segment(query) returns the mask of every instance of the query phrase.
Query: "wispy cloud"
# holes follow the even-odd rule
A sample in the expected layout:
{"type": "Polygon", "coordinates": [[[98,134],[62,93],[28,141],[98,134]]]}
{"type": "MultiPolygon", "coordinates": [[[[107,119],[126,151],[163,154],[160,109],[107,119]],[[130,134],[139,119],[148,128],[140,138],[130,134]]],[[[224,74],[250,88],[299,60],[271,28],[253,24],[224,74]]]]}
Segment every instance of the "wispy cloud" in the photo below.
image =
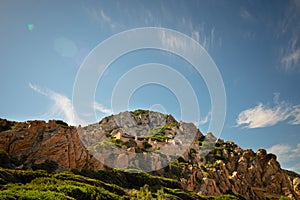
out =
{"type": "Polygon", "coordinates": [[[204,124],[208,123],[211,117],[211,112],[210,112],[203,118],[201,118],[198,124],[200,125],[204,125],[204,124]]]}
{"type": "Polygon", "coordinates": [[[285,144],[277,144],[273,146],[268,149],[267,150],[267,151],[275,154],[281,162],[287,162],[292,160],[296,158],[300,158],[300,143],[293,147],[291,145],[285,144]]]}
{"type": "Polygon", "coordinates": [[[242,9],[240,12],[240,16],[245,20],[249,21],[253,21],[251,22],[255,21],[255,17],[247,10],[246,9],[242,9]]]}
{"type": "MultiPolygon", "coordinates": [[[[260,17],[256,16],[248,10],[244,8],[242,8],[239,14],[243,21],[249,24],[247,25],[251,27],[254,25],[256,25],[262,21],[258,20],[258,18],[260,17]]],[[[242,37],[243,37],[248,40],[252,40],[255,39],[256,35],[256,29],[254,28],[244,28],[242,32],[242,37]]]]}
{"type": "Polygon", "coordinates": [[[300,157],[300,144],[299,142],[296,146],[292,146],[288,144],[277,144],[267,149],[267,151],[276,155],[278,159],[283,165],[288,166],[289,169],[291,170],[300,171],[300,161],[299,163],[300,157]],[[296,164],[295,162],[296,160],[296,164]]]}
{"type": "Polygon", "coordinates": [[[286,120],[289,118],[294,118],[288,122],[294,125],[300,124],[300,105],[296,105],[294,106],[287,103],[283,101],[279,101],[279,93],[275,93],[273,101],[273,106],[264,105],[263,103],[260,103],[256,106],[252,108],[242,111],[239,115],[236,121],[236,126],[246,125],[243,127],[248,128],[260,128],[265,127],[272,126],[278,123],[286,120]]]}
{"type": "Polygon", "coordinates": [[[110,115],[114,113],[113,112],[111,109],[105,107],[101,104],[96,102],[94,102],[93,106],[95,110],[96,110],[102,113],[110,115]]]}
{"type": "MultiPolygon", "coordinates": [[[[207,51],[213,47],[215,47],[215,37],[216,39],[215,32],[215,27],[210,28],[205,27],[205,23],[203,23],[200,25],[196,27],[194,27],[192,23],[190,23],[191,37],[201,44],[207,51]]],[[[220,38],[219,39],[220,41],[220,38]]]]}
{"type": "Polygon", "coordinates": [[[192,31],[191,36],[192,38],[198,42],[199,42],[200,36],[200,35],[199,31],[194,31],[196,30],[192,31]]]}
{"type": "MultiPolygon", "coordinates": [[[[180,25],[183,29],[187,30],[187,35],[188,35],[196,41],[207,51],[208,51],[213,47],[217,46],[221,46],[221,38],[217,38],[217,42],[214,41],[216,41],[215,32],[215,26],[210,29],[205,29],[204,25],[206,25],[204,23],[196,27],[194,26],[192,22],[183,18],[182,21],[187,23],[188,24],[180,25]]],[[[161,33],[161,40],[163,45],[169,49],[180,49],[184,50],[185,49],[190,49],[194,47],[190,46],[185,39],[181,37],[172,36],[168,35],[163,31],[161,33]]]]}
{"type": "Polygon", "coordinates": [[[112,29],[116,28],[116,22],[102,9],[97,9],[93,7],[94,8],[86,8],[87,13],[91,20],[97,23],[98,24],[100,24],[100,26],[105,27],[107,26],[112,29]]]}
{"type": "Polygon", "coordinates": [[[215,46],[214,42],[215,40],[215,27],[214,27],[210,30],[209,30],[207,34],[204,31],[201,35],[200,33],[200,41],[199,41],[202,45],[207,51],[211,48],[215,46]],[[202,34],[202,38],[201,36],[202,34]]]}
{"type": "Polygon", "coordinates": [[[293,71],[296,70],[300,70],[300,49],[298,46],[299,40],[298,36],[294,36],[289,42],[288,46],[287,47],[282,49],[280,61],[283,69],[287,72],[293,71]]]}
{"type": "MultiPolygon", "coordinates": [[[[126,30],[131,28],[144,27],[142,26],[151,27],[170,27],[169,24],[174,24],[175,30],[178,30],[188,35],[194,39],[198,42],[207,50],[214,46],[221,46],[221,38],[216,37],[216,32],[215,27],[208,26],[208,23],[197,21],[195,24],[194,20],[186,15],[174,15],[174,10],[170,9],[170,6],[164,2],[161,2],[154,8],[145,7],[145,5],[141,3],[136,3],[136,9],[132,11],[132,8],[125,4],[116,1],[111,11],[107,12],[103,7],[99,8],[93,7],[89,7],[85,8],[87,14],[90,19],[100,25],[101,27],[115,31],[126,30]],[[117,16],[110,14],[112,13],[120,13],[121,19],[118,14],[117,16]]],[[[170,42],[175,42],[173,41],[167,41],[170,42]]],[[[181,6],[185,6],[184,4],[181,6]]]]}
{"type": "Polygon", "coordinates": [[[111,18],[107,15],[105,13],[103,10],[100,10],[100,14],[101,18],[103,21],[108,23],[111,22],[111,18]]]}
{"type": "MultiPolygon", "coordinates": [[[[47,97],[53,101],[53,105],[52,106],[42,117],[42,118],[49,119],[61,119],[65,120],[68,124],[73,125],[87,125],[87,124],[83,119],[79,118],[79,117],[72,105],[72,103],[70,99],[66,96],[53,91],[48,89],[43,89],[38,86],[31,83],[29,83],[29,87],[36,92],[43,95],[47,97]]],[[[108,114],[109,115],[113,113],[112,110],[107,108],[101,104],[95,101],[93,105],[90,105],[94,108],[93,109],[98,111],[104,114],[108,114]]]]}
{"type": "Polygon", "coordinates": [[[73,108],[71,100],[67,97],[61,94],[60,94],[48,89],[42,89],[39,87],[30,83],[29,82],[29,87],[33,90],[45,96],[50,98],[54,103],[53,105],[48,112],[44,114],[45,119],[46,118],[61,118],[67,122],[68,124],[73,125],[85,124],[85,122],[79,118],[73,108]]]}
{"type": "Polygon", "coordinates": [[[165,33],[167,32],[163,30],[161,31],[160,32],[160,39],[163,46],[168,49],[173,50],[186,50],[187,48],[187,41],[186,39],[182,37],[178,37],[177,35],[169,35],[165,33]]]}
{"type": "Polygon", "coordinates": [[[299,25],[300,11],[300,6],[299,0],[289,1],[285,8],[284,13],[278,22],[278,30],[274,31],[276,39],[281,39],[286,41],[286,38],[290,38],[288,42],[284,42],[279,49],[279,59],[280,69],[284,70],[285,72],[289,72],[300,71],[300,39],[299,37],[300,33],[300,29],[296,27],[299,25]]]}
{"type": "Polygon", "coordinates": [[[33,90],[45,96],[48,96],[47,92],[44,92],[41,88],[37,86],[32,84],[33,83],[29,83],[28,86],[33,90]]]}
{"type": "Polygon", "coordinates": [[[295,125],[300,124],[300,105],[295,105],[297,106],[293,106],[291,113],[291,115],[295,118],[288,123],[295,125]]]}

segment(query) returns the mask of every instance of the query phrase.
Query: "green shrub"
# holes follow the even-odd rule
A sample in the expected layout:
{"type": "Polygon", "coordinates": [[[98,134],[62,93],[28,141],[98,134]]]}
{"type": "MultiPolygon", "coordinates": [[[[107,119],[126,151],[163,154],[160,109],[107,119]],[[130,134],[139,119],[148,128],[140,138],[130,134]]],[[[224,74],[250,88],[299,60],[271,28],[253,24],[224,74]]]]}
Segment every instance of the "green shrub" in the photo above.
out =
{"type": "Polygon", "coordinates": [[[140,190],[137,194],[137,199],[140,200],[152,200],[153,198],[151,191],[150,192],[149,187],[147,184],[145,185],[144,186],[140,188],[140,190]]]}
{"type": "Polygon", "coordinates": [[[19,199],[78,199],[83,199],[81,200],[90,199],[120,199],[120,197],[101,187],[71,180],[62,180],[52,177],[45,178],[36,178],[31,182],[24,185],[7,185],[2,188],[0,195],[3,199],[9,195],[18,195],[14,198],[19,199]],[[30,194],[32,193],[35,194],[27,197],[28,192],[30,194]],[[16,191],[18,192],[13,193],[10,191],[16,191]],[[18,193],[19,190],[23,192],[18,193]],[[64,198],[68,196],[70,198],[64,198]]]}
{"type": "Polygon", "coordinates": [[[168,139],[170,139],[166,136],[165,135],[165,128],[163,127],[157,127],[153,129],[148,132],[147,137],[160,142],[164,142],[168,139]]]}
{"type": "Polygon", "coordinates": [[[153,146],[146,141],[142,141],[144,142],[142,143],[144,148],[147,149],[147,148],[151,148],[153,146]]]}
{"type": "Polygon", "coordinates": [[[289,197],[281,196],[279,200],[291,200],[289,197]]]}
{"type": "MultiPolygon", "coordinates": [[[[0,187],[0,200],[5,199],[68,199],[88,199],[157,199],[161,200],[166,199],[244,199],[237,195],[233,194],[216,197],[207,197],[201,196],[192,191],[183,190],[180,182],[174,179],[157,176],[134,169],[128,169],[124,171],[120,171],[115,169],[96,172],[88,170],[81,171],[73,170],[74,173],[70,172],[50,173],[41,170],[35,171],[14,170],[4,169],[0,168],[0,176],[14,183],[6,183],[0,187]],[[131,190],[131,196],[127,192],[131,190]],[[127,188],[126,190],[122,188],[127,188]]],[[[175,162],[170,165],[180,165],[184,166],[187,164],[175,162]]]]}
{"type": "Polygon", "coordinates": [[[148,117],[151,111],[147,110],[138,109],[138,110],[133,111],[133,114],[136,116],[144,116],[148,117]]]}
{"type": "Polygon", "coordinates": [[[67,127],[69,126],[67,123],[61,120],[56,120],[56,124],[67,127]]]}
{"type": "Polygon", "coordinates": [[[124,145],[128,148],[133,147],[137,147],[137,142],[136,144],[135,140],[131,139],[129,139],[129,141],[124,143],[124,145]]]}
{"type": "Polygon", "coordinates": [[[42,200],[40,199],[47,200],[63,200],[61,199],[68,200],[76,200],[61,193],[50,191],[30,190],[20,189],[22,190],[16,190],[16,188],[11,188],[11,189],[3,191],[0,191],[0,200],[5,200],[9,199],[14,200],[14,199],[33,200],[42,200]]]}

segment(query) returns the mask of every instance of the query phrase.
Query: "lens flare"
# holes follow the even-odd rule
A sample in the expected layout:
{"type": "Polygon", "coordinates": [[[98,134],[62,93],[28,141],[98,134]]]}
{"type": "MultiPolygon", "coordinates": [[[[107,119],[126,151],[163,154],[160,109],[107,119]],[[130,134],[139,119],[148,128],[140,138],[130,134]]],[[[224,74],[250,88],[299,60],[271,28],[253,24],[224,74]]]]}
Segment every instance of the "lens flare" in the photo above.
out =
{"type": "Polygon", "coordinates": [[[34,28],[34,24],[27,24],[27,27],[30,32],[32,32],[34,28]]]}

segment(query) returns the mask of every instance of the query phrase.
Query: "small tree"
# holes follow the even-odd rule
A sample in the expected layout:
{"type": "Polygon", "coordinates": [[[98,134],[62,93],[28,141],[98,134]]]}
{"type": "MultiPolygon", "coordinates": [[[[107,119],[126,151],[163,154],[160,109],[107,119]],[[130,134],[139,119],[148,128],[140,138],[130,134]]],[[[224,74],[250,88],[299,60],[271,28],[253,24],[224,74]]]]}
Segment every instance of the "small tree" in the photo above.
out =
{"type": "Polygon", "coordinates": [[[151,200],[153,199],[151,191],[149,189],[149,185],[145,184],[147,185],[144,185],[144,186],[140,188],[140,190],[137,194],[137,199],[142,200],[151,200]]]}

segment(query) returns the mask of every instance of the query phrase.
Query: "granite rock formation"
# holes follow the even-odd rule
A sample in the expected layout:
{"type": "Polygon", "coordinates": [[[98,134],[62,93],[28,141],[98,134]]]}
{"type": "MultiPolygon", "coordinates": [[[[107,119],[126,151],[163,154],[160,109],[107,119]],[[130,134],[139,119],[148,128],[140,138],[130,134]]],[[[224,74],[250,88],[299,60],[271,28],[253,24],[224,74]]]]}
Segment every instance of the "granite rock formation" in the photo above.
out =
{"type": "Polygon", "coordinates": [[[269,154],[263,148],[254,153],[251,149],[244,150],[232,142],[215,138],[210,132],[204,135],[191,123],[177,122],[172,116],[150,111],[137,110],[133,112],[126,112],[104,118],[99,123],[77,128],[58,120],[51,120],[47,123],[42,121],[13,122],[0,118],[0,151],[7,152],[7,155],[2,153],[0,157],[2,167],[18,169],[34,169],[50,163],[56,163],[55,171],[78,169],[76,170],[90,169],[95,171],[110,168],[102,161],[107,160],[110,156],[115,158],[112,162],[120,163],[119,168],[128,168],[141,167],[142,163],[137,162],[136,158],[149,152],[161,154],[165,154],[165,158],[168,162],[165,166],[162,158],[149,157],[146,164],[158,168],[152,174],[178,180],[184,189],[191,190],[197,193],[208,196],[217,196],[223,194],[232,194],[237,193],[248,199],[278,199],[283,196],[293,199],[300,199],[300,176],[295,173],[282,169],[275,155],[269,154]],[[107,144],[114,149],[110,149],[105,158],[101,158],[102,154],[97,154],[97,148],[107,149],[107,144]],[[168,150],[182,148],[179,155],[174,155],[168,150]],[[191,145],[185,146],[186,138],[192,139],[191,145]]]}

